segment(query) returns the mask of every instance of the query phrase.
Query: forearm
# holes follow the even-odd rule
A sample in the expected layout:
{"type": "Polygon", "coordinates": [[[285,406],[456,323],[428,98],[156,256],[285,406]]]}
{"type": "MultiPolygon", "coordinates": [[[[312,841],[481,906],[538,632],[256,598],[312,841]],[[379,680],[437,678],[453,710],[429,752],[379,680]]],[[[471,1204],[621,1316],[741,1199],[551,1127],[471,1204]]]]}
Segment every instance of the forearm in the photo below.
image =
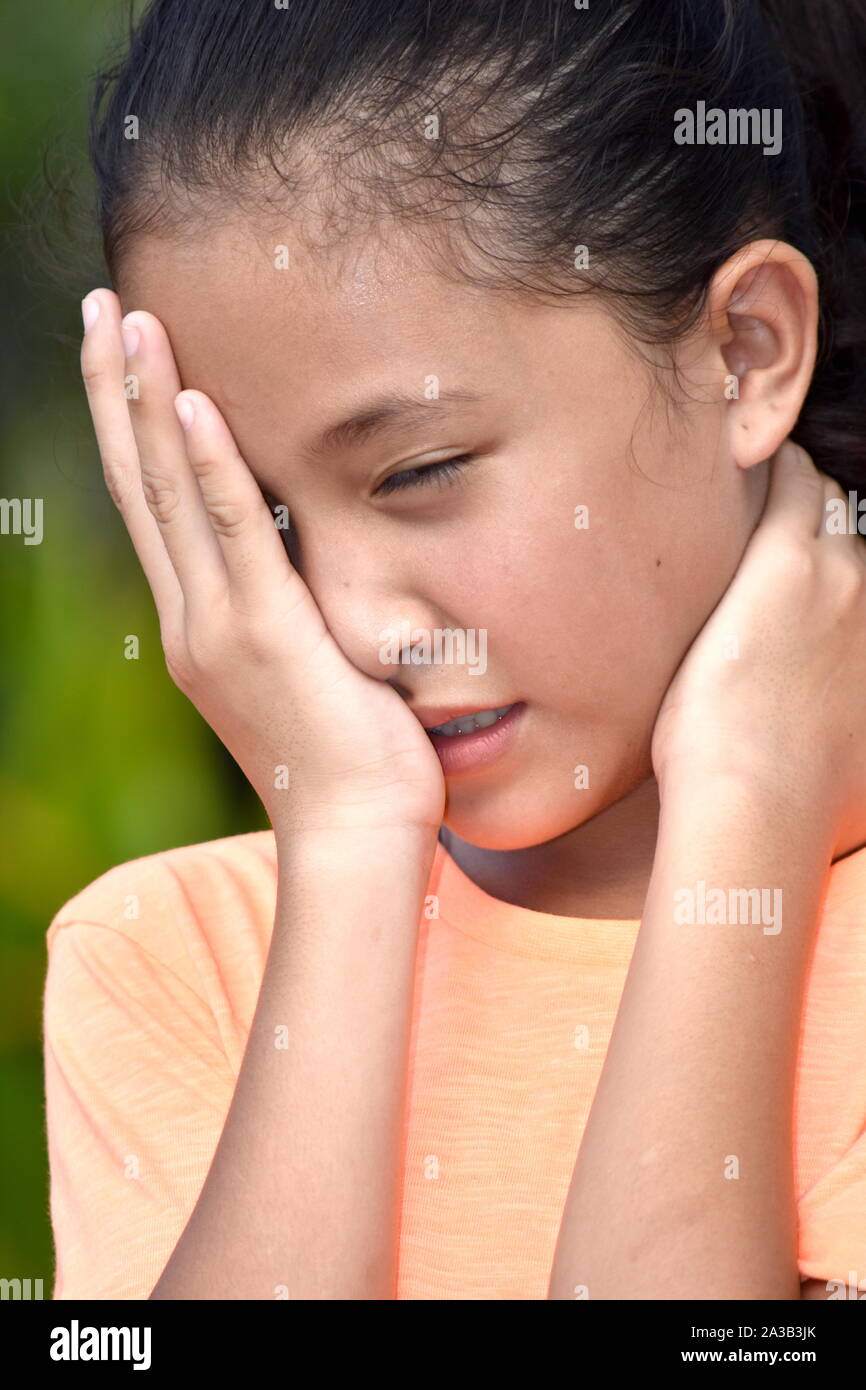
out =
{"type": "Polygon", "coordinates": [[[573,1300],[581,1287],[594,1299],[790,1299],[799,1297],[793,1157],[793,1096],[803,990],[832,849],[829,839],[791,812],[730,779],[663,798],[655,859],[635,951],[566,1202],[548,1297],[573,1300]],[[674,924],[677,890],[694,889],[701,879],[708,889],[782,889],[782,929],[776,934],[753,922],[674,924]]]}
{"type": "Polygon", "coordinates": [[[281,1285],[292,1299],[392,1299],[395,1295],[400,1156],[418,923],[436,836],[408,831],[316,833],[278,844],[278,891],[273,938],[253,1023],[230,1111],[197,1206],[151,1297],[163,1299],[272,1299],[281,1285]]]}

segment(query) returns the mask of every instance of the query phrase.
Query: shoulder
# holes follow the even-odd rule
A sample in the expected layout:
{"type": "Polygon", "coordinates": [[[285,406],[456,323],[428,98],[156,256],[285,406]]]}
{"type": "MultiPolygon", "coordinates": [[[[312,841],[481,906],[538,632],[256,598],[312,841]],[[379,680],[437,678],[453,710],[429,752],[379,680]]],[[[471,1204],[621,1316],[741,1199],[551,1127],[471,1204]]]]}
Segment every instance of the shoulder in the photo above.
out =
{"type": "Polygon", "coordinates": [[[55,1298],[147,1298],[169,1258],[201,1191],[233,1094],[266,959],[275,902],[275,844],[270,830],[165,850],[114,866],[80,890],[57,911],[47,931],[48,967],[43,1000],[45,1113],[50,1169],[50,1207],[56,1259],[55,1298]]]}
{"type": "Polygon", "coordinates": [[[259,831],[159,851],[113,866],[68,899],[56,912],[45,933],[48,956],[46,1002],[59,1003],[88,986],[96,970],[100,974],[99,998],[109,992],[113,976],[124,990],[168,984],[175,994],[224,1021],[225,1029],[241,1044],[244,1027],[251,1018],[270,943],[276,895],[276,858],[273,831],[259,831]]]}
{"type": "Polygon", "coordinates": [[[232,885],[254,891],[257,885],[266,888],[275,879],[276,867],[273,831],[259,831],[159,851],[113,866],[79,890],[57,910],[47,930],[46,939],[49,952],[61,930],[73,924],[106,925],[141,940],[144,936],[155,945],[160,935],[160,925],[179,912],[194,914],[201,906],[219,906],[232,885]]]}

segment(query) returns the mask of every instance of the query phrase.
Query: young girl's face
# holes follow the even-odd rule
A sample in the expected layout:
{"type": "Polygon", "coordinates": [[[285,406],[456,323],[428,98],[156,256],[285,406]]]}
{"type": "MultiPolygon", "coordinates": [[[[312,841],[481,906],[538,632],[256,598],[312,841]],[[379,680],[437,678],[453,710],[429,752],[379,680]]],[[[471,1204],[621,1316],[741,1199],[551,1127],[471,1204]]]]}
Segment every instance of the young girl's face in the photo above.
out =
{"type": "Polygon", "coordinates": [[[183,385],[205,391],[219,407],[258,483],[291,513],[293,556],[344,653],[372,678],[392,681],[414,710],[484,710],[525,703],[512,735],[493,762],[448,775],[448,825],[458,836],[484,848],[507,850],[536,845],[572,830],[651,776],[650,744],[657,708],[683,655],[728,585],[764,503],[765,469],[742,469],[733,461],[725,411],[725,362],[711,339],[694,338],[680,361],[691,369],[692,402],[676,411],[598,301],[583,297],[544,307],[468,286],[434,271],[408,232],[394,230],[315,254],[285,232],[265,243],[244,228],[225,226],[194,246],[144,238],[137,243],[118,277],[123,309],[148,309],[166,325],[183,385]],[[417,409],[323,439],[324,431],[393,392],[418,402],[417,409]],[[382,650],[387,633],[429,633],[432,661],[404,665],[382,650]],[[466,632],[466,664],[436,659],[435,633],[466,632]],[[410,471],[460,455],[469,460],[439,475],[410,471]]]}

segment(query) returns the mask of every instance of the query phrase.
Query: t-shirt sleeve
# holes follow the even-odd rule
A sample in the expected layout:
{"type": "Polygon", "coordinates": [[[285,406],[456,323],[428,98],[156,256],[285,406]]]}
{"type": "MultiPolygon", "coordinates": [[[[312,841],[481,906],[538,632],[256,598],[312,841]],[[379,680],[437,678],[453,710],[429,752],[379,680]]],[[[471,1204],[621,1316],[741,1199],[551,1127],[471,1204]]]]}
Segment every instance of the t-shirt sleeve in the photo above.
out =
{"type": "Polygon", "coordinates": [[[866,926],[866,848],[834,863],[823,916],[818,932],[805,1001],[795,1104],[795,1147],[798,1177],[799,1268],[801,1279],[857,1285],[866,1293],[866,926]]]}
{"type": "Polygon", "coordinates": [[[71,921],[52,929],[43,1001],[43,1030],[46,1118],[50,1173],[50,1207],[55,1249],[54,1299],[148,1299],[192,1213],[208,1172],[236,1084],[214,1016],[199,993],[168,964],[120,928],[102,923],[71,921]]]}
{"type": "Polygon", "coordinates": [[[844,1285],[860,1286],[861,1292],[866,1293],[866,1128],[855,1143],[799,1202],[799,1268],[801,1279],[815,1279],[821,1282],[840,1281],[844,1285]]]}

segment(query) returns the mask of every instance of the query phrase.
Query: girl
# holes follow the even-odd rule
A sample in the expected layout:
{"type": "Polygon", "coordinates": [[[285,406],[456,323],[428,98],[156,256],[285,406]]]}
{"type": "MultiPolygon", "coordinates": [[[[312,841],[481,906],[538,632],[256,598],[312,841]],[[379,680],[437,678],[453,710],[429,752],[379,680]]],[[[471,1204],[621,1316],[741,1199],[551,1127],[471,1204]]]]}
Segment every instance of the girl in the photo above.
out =
{"type": "Polygon", "coordinates": [[[82,367],[106,479],[152,588],[168,670],[240,764],[266,807],[272,830],[164,852],[112,869],[66,904],[51,923],[45,1005],[46,1097],[58,1298],[259,1299],[799,1299],[866,1289],[866,643],[866,560],[856,518],[866,462],[865,5],[744,0],[441,0],[299,0],[269,7],[240,0],[152,0],[118,69],[97,82],[91,143],[110,281],[85,297],[82,367]]]}

